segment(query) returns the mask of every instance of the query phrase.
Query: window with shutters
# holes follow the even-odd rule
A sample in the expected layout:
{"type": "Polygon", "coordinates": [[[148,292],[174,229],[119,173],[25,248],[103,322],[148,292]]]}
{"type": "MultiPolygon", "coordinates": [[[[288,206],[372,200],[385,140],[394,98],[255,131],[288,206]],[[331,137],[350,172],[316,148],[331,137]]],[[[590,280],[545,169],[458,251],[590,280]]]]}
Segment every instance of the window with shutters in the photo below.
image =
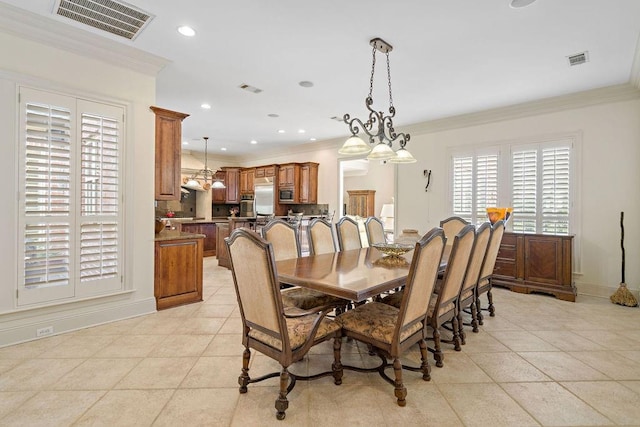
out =
{"type": "Polygon", "coordinates": [[[452,214],[463,218],[472,223],[482,222],[486,217],[486,207],[496,206],[498,193],[498,162],[499,156],[497,151],[487,152],[473,152],[454,154],[452,158],[452,181],[451,185],[452,199],[452,214]]]}
{"type": "Polygon", "coordinates": [[[20,88],[19,161],[21,165],[20,188],[19,244],[18,251],[25,264],[19,267],[18,305],[38,304],[108,293],[121,289],[122,261],[121,239],[122,227],[121,185],[122,131],[123,108],[27,88],[20,88]]]}

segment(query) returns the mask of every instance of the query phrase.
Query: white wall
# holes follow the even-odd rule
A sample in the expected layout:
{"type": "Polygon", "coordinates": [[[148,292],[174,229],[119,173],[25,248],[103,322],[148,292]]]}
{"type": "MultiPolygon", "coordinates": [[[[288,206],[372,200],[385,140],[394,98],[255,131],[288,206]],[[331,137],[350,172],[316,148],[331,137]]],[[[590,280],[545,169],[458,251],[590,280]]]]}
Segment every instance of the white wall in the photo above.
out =
{"type": "Polygon", "coordinates": [[[383,164],[379,161],[372,161],[368,162],[369,169],[366,175],[348,176],[344,176],[344,200],[348,205],[348,190],[375,190],[375,207],[374,212],[375,216],[379,216],[383,205],[387,203],[393,203],[395,187],[394,170],[396,166],[390,163],[383,164]]]}
{"type": "Polygon", "coordinates": [[[0,268],[3,278],[0,282],[0,345],[33,339],[37,328],[52,325],[57,333],[118,319],[155,311],[153,287],[154,273],[154,235],[152,219],[154,215],[154,116],[148,107],[155,104],[155,77],[116,66],[0,32],[0,108],[0,178],[4,184],[0,188],[0,198],[3,202],[0,218],[4,231],[0,244],[0,268]],[[125,292],[120,295],[42,308],[16,310],[15,297],[18,263],[15,256],[17,245],[17,165],[16,156],[18,141],[17,130],[17,87],[20,83],[41,89],[123,104],[127,108],[125,151],[125,264],[125,292]]]}
{"type": "Polygon", "coordinates": [[[450,215],[448,204],[448,184],[449,162],[447,151],[449,147],[506,141],[525,141],[542,136],[577,131],[582,134],[581,206],[573,207],[581,213],[582,227],[580,234],[582,245],[581,262],[582,270],[573,276],[580,293],[607,296],[614,292],[621,280],[620,267],[621,261],[619,215],[624,210],[625,217],[626,282],[631,290],[638,290],[640,282],[640,178],[640,101],[636,100],[613,102],[521,118],[422,134],[413,134],[408,148],[417,159],[417,163],[400,167],[398,172],[397,221],[398,230],[405,228],[417,228],[423,233],[438,225],[439,220],[450,215]],[[423,191],[426,181],[421,173],[425,169],[433,169],[431,184],[428,192],[423,191]]]}

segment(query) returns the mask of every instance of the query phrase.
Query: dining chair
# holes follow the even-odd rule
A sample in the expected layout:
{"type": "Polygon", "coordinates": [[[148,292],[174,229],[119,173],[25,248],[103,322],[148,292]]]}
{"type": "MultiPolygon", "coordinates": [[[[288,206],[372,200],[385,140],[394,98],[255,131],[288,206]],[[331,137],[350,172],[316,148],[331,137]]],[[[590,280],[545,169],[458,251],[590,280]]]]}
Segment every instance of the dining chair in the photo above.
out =
{"type": "Polygon", "coordinates": [[[430,299],[436,280],[445,243],[444,234],[442,228],[434,228],[417,243],[414,251],[400,305],[396,307],[378,302],[372,302],[361,305],[340,315],[336,319],[342,326],[343,335],[365,343],[383,360],[379,367],[370,369],[375,370],[388,382],[393,385],[398,405],[405,406],[407,390],[403,382],[402,368],[422,372],[422,379],[426,381],[430,380],[430,367],[428,363],[427,348],[425,340],[427,332],[427,313],[430,299]],[[401,364],[400,358],[412,345],[419,343],[421,358],[421,367],[409,367],[401,364]],[[385,368],[393,366],[395,380],[385,374],[385,368]],[[387,358],[392,358],[394,363],[388,363],[387,358]]]}
{"type": "MultiPolygon", "coordinates": [[[[297,225],[288,222],[281,219],[274,219],[262,228],[262,235],[264,239],[272,244],[275,260],[276,261],[301,257],[301,250],[297,225]]],[[[309,310],[315,307],[333,304],[344,308],[349,302],[345,300],[319,292],[300,287],[289,287],[281,291],[283,302],[285,306],[294,307],[305,310],[309,310]]],[[[248,258],[246,262],[252,262],[248,258]]]]}
{"type": "Polygon", "coordinates": [[[314,218],[309,224],[307,228],[307,233],[311,255],[330,253],[336,252],[336,247],[332,223],[331,223],[324,219],[320,218],[314,218]]]}
{"type": "Polygon", "coordinates": [[[480,298],[480,294],[487,293],[488,305],[488,310],[491,317],[495,317],[495,310],[492,293],[492,278],[503,235],[505,230],[505,223],[502,219],[493,223],[491,237],[487,250],[487,254],[481,272],[476,289],[476,313],[479,325],[483,325],[483,318],[480,298]]]}
{"type": "Polygon", "coordinates": [[[368,241],[370,247],[373,244],[382,243],[386,243],[386,239],[384,229],[384,225],[380,219],[372,216],[368,218],[365,222],[365,226],[366,234],[368,241]]]}
{"type": "Polygon", "coordinates": [[[338,243],[340,251],[362,248],[362,243],[360,237],[359,227],[357,222],[347,216],[343,216],[336,224],[336,231],[338,239],[338,243]]]}
{"type": "Polygon", "coordinates": [[[341,326],[336,322],[326,317],[332,306],[319,307],[310,311],[295,310],[289,311],[283,306],[279,286],[273,246],[254,232],[244,229],[236,229],[225,241],[229,252],[232,274],[243,326],[242,341],[245,348],[243,353],[241,374],[238,379],[240,394],[247,393],[249,384],[279,376],[279,394],[275,402],[276,416],[279,420],[285,419],[285,412],[288,407],[287,395],[293,388],[297,380],[308,380],[323,376],[333,375],[335,385],[341,385],[343,370],[340,359],[341,337],[341,326]],[[331,371],[311,377],[303,377],[289,372],[288,367],[305,357],[311,347],[330,339],[334,340],[334,359],[331,371]],[[261,353],[277,361],[282,366],[282,370],[252,379],[249,374],[249,367],[252,349],[261,353]]]}
{"type": "Polygon", "coordinates": [[[461,217],[457,216],[452,216],[440,221],[440,227],[443,228],[448,245],[452,244],[455,236],[462,230],[462,228],[470,223],[466,220],[461,217]]]}
{"type": "Polygon", "coordinates": [[[476,306],[476,291],[478,282],[487,251],[488,246],[490,239],[492,230],[490,222],[485,222],[476,229],[476,236],[471,256],[468,267],[458,299],[458,320],[460,340],[463,346],[466,342],[466,337],[463,326],[462,312],[468,308],[472,318],[471,324],[473,332],[478,332],[478,326],[476,306]]]}

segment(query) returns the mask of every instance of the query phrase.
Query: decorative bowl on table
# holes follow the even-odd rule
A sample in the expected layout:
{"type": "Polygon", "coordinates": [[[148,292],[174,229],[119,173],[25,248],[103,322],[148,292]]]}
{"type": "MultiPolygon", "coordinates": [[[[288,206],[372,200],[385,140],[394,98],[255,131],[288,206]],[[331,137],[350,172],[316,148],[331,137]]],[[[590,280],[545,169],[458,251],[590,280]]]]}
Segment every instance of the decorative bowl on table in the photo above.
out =
{"type": "Polygon", "coordinates": [[[492,225],[499,220],[505,220],[505,224],[509,219],[513,211],[513,207],[488,207],[486,209],[488,218],[492,225]]]}
{"type": "Polygon", "coordinates": [[[373,265],[384,268],[395,269],[401,267],[407,267],[411,265],[404,257],[398,256],[383,256],[373,262],[373,265]]]}
{"type": "Polygon", "coordinates": [[[414,249],[415,245],[400,243],[375,243],[371,245],[371,246],[380,251],[386,256],[391,257],[399,257],[408,252],[414,249]]]}

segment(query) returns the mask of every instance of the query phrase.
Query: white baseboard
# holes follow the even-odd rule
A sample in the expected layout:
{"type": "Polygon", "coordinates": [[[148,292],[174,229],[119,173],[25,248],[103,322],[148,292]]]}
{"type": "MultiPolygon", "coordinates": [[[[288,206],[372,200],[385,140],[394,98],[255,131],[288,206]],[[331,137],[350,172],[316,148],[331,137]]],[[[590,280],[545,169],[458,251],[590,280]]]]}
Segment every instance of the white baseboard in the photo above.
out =
{"type": "Polygon", "coordinates": [[[156,311],[156,301],[154,297],[141,300],[108,305],[99,305],[88,310],[78,311],[69,310],[60,312],[58,316],[49,314],[46,319],[41,316],[37,316],[17,322],[6,322],[14,325],[8,326],[5,322],[5,329],[0,323],[0,348],[6,346],[39,339],[36,334],[38,329],[52,327],[54,332],[46,336],[56,335],[106,323],[152,313],[156,311]]]}
{"type": "MultiPolygon", "coordinates": [[[[611,295],[615,293],[619,286],[605,286],[586,283],[576,283],[577,292],[580,295],[599,297],[608,299],[611,295]]],[[[640,300],[640,294],[638,290],[634,289],[629,289],[636,298],[636,299],[640,300]]]]}

